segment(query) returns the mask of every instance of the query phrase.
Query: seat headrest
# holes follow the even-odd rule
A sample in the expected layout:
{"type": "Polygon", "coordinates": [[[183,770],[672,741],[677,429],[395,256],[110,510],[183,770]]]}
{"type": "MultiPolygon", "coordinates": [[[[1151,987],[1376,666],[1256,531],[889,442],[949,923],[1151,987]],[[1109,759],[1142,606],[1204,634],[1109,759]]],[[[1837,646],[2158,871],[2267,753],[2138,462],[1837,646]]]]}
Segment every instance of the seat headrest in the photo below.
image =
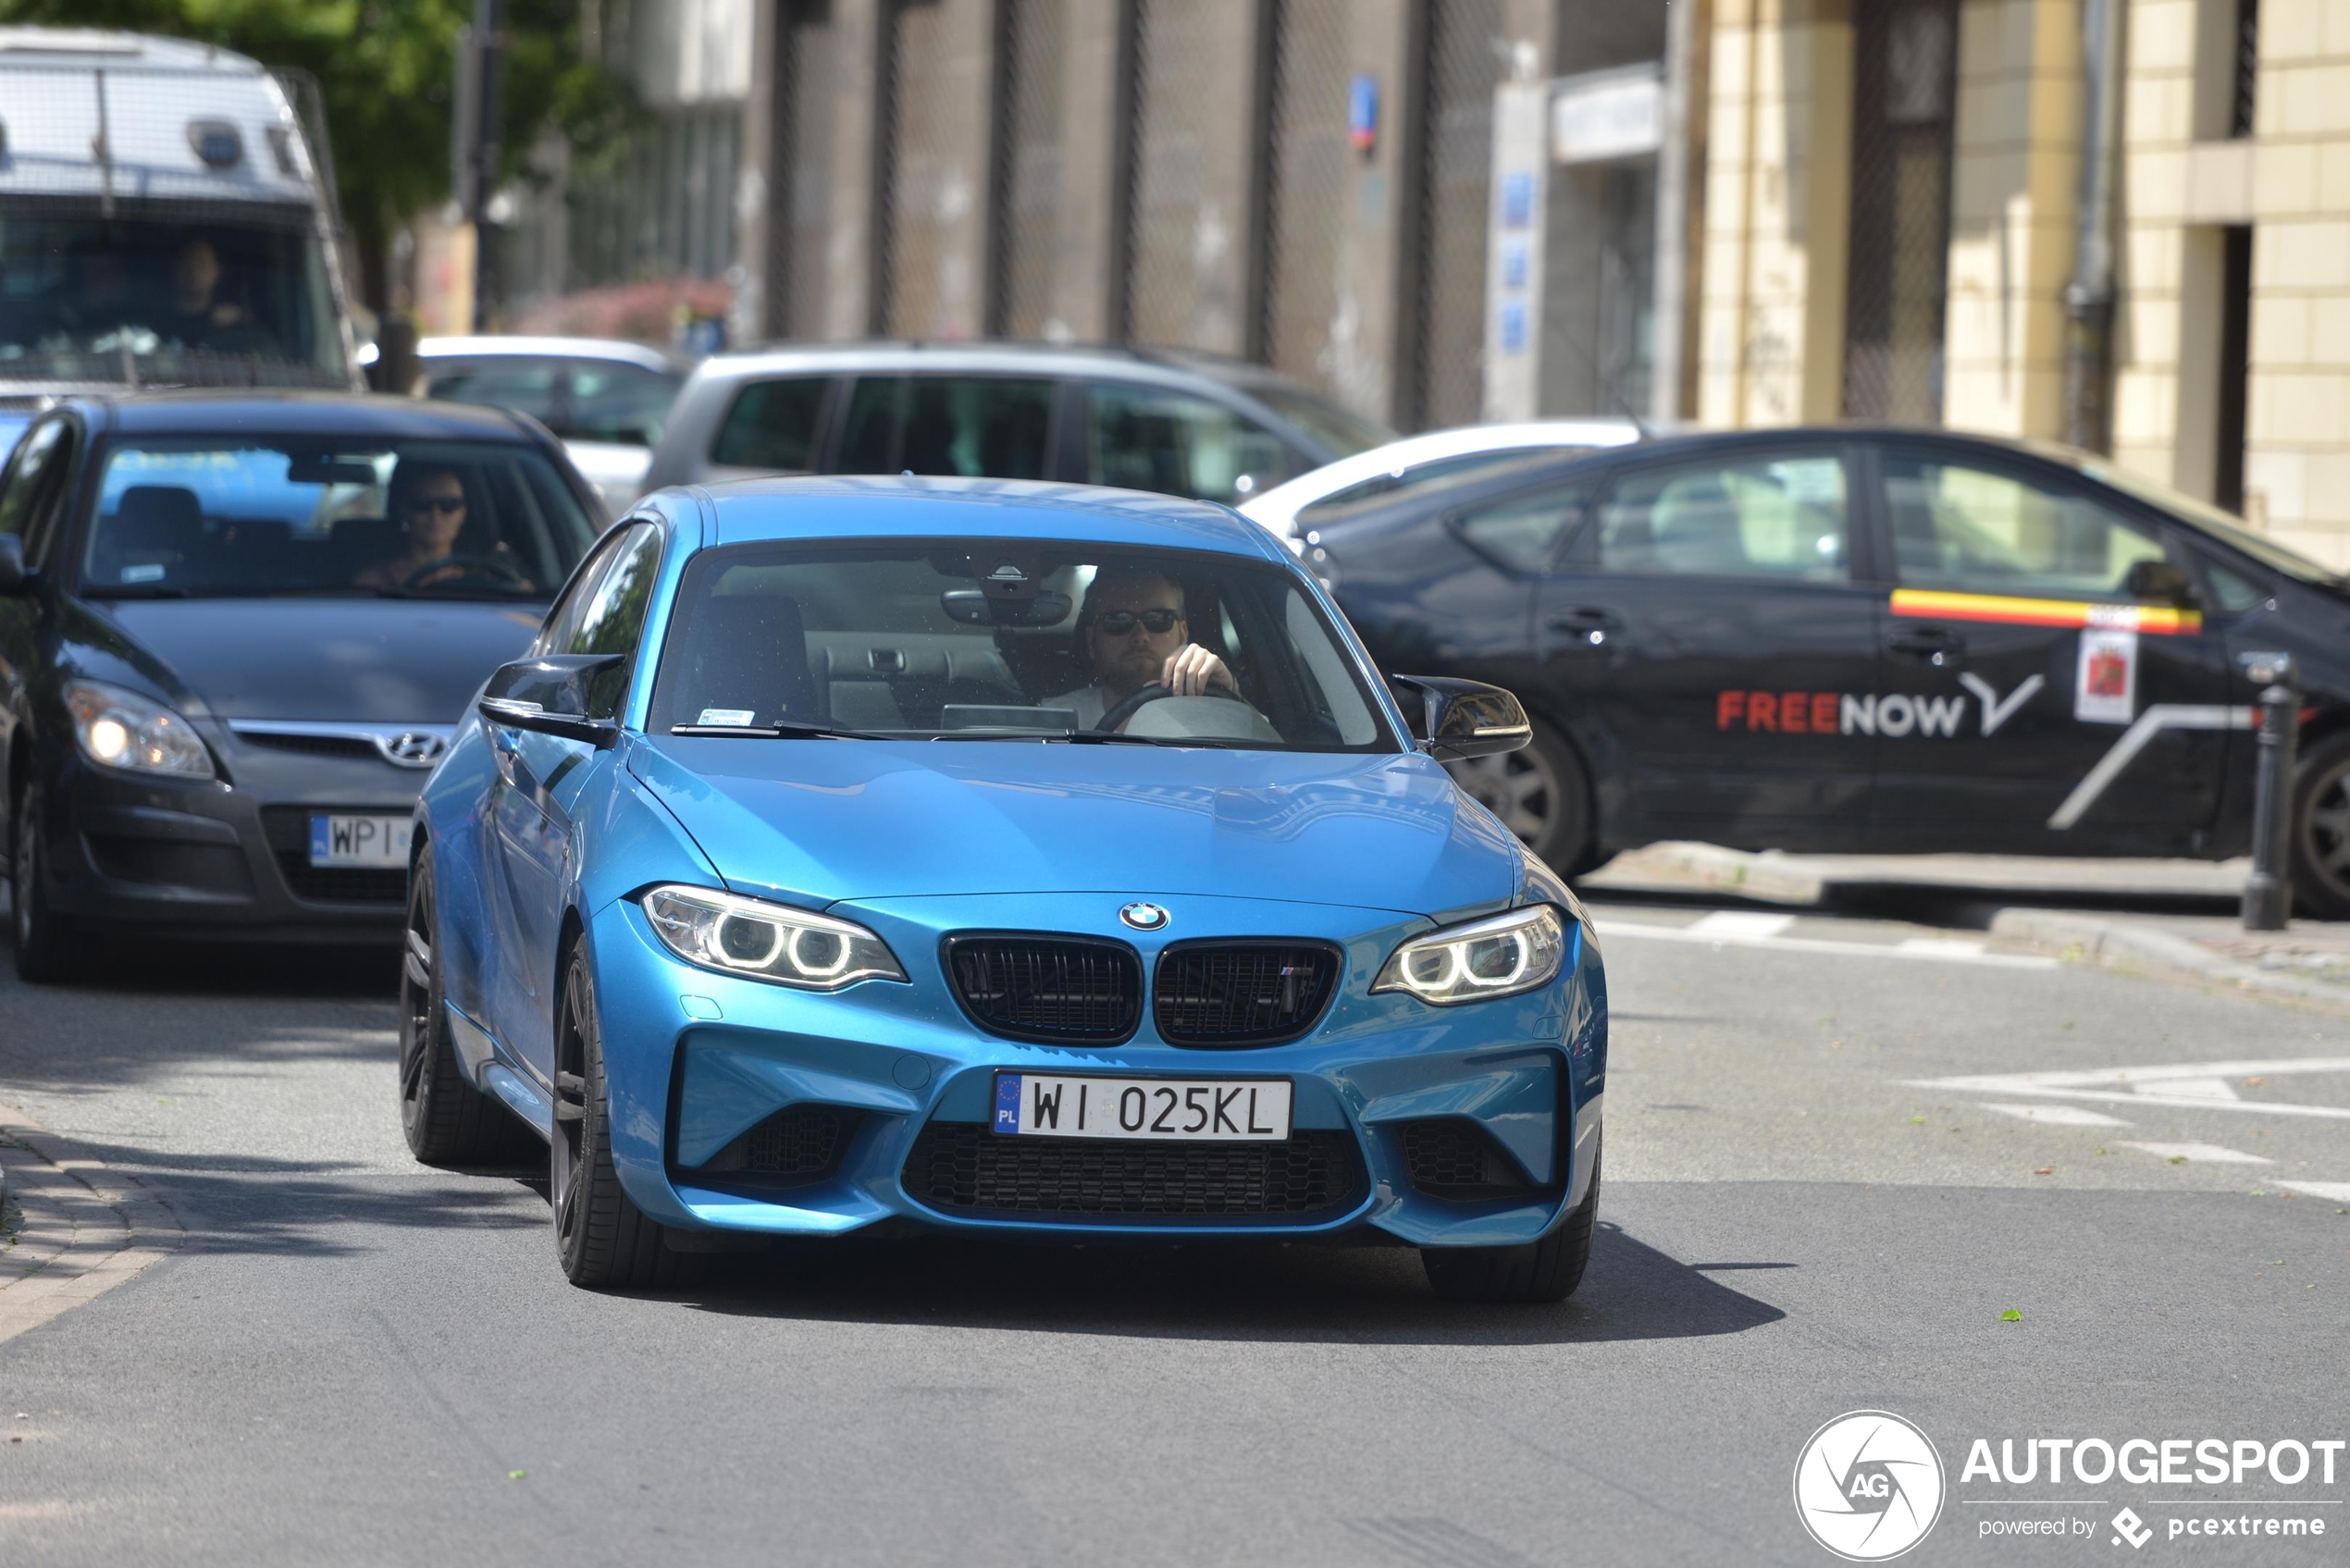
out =
{"type": "Polygon", "coordinates": [[[174,486],[132,486],[123,491],[118,502],[115,520],[117,528],[147,539],[160,540],[200,534],[203,526],[203,512],[200,500],[192,488],[174,486]]]}
{"type": "Polygon", "coordinates": [[[819,722],[824,715],[811,671],[802,612],[796,599],[787,596],[723,595],[706,598],[688,611],[682,632],[691,653],[678,673],[678,690],[665,702],[670,724],[694,724],[706,709],[750,710],[755,723],[819,722]]]}

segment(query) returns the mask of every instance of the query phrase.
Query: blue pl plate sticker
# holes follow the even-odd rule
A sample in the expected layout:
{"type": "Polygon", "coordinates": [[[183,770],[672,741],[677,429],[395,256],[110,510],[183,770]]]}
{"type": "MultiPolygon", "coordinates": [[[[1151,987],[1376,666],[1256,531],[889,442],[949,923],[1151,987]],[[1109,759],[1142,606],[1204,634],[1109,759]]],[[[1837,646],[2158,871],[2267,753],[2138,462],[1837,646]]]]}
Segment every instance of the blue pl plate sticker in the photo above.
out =
{"type": "Polygon", "coordinates": [[[998,1074],[996,1080],[996,1103],[994,1128],[998,1132],[1017,1133],[1019,1130],[1022,1077],[1017,1074],[998,1074]]]}
{"type": "Polygon", "coordinates": [[[312,832],[310,847],[313,864],[316,864],[328,858],[331,851],[329,826],[329,819],[324,814],[315,814],[311,817],[312,832]]]}

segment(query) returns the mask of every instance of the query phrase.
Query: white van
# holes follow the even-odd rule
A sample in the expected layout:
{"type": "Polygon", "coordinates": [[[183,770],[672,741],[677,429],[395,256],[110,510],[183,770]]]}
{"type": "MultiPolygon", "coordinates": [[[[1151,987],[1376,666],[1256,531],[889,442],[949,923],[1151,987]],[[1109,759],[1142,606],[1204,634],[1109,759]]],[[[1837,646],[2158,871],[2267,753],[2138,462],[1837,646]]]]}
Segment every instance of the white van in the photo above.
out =
{"type": "Polygon", "coordinates": [[[201,43],[122,33],[0,27],[0,403],[122,386],[360,387],[337,253],[328,180],[281,83],[255,61],[201,43]]]}

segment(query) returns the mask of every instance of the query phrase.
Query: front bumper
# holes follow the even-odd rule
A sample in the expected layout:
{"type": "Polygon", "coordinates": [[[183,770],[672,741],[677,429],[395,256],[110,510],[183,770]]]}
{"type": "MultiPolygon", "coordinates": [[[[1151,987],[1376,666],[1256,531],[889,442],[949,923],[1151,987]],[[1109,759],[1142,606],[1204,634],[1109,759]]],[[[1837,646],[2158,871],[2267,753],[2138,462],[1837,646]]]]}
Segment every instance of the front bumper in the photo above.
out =
{"type": "Polygon", "coordinates": [[[1492,1246],[1539,1240],[1589,1191],[1599,1145],[1606,1037],[1605,987],[1598,955],[1578,924],[1572,960],[1553,985],[1519,997],[1442,1009],[1368,988],[1394,945],[1430,925],[1426,920],[1335,907],[1142,894],[1174,909],[1182,936],[1320,938],[1345,950],[1336,996],[1313,1032],[1293,1043],[1254,1049],[1188,1049],[1165,1043],[1145,1019],[1132,1040],[1109,1047],[1036,1046],[982,1032],[957,1006],[935,953],[949,932],[1016,930],[1121,937],[1140,952],[1147,976],[1164,937],[1138,936],[1105,920],[1124,899],[1104,895],[881,900],[835,909],[880,932],[909,969],[910,983],[868,982],[830,997],[685,966],[662,945],[633,900],[600,911],[588,929],[601,1019],[615,1163],[630,1197],[655,1219],[676,1228],[778,1235],[835,1235],[895,1222],[934,1229],[1065,1237],[1218,1235],[1492,1246]],[[1354,1164],[1339,1204],[1281,1213],[1148,1214],[1020,1210],[948,1204],[907,1170],[909,1157],[936,1158],[943,1141],[968,1151],[987,1137],[994,1074],[1001,1069],[1173,1078],[1286,1078],[1295,1085],[1293,1127],[1354,1164]],[[822,1167],[784,1183],[722,1168],[742,1140],[796,1106],[832,1110],[840,1142],[822,1167]],[[1507,1167],[1508,1191],[1438,1196],[1416,1182],[1405,1142],[1413,1128],[1439,1123],[1485,1139],[1507,1167]]]}
{"type": "Polygon", "coordinates": [[[427,773],[370,759],[275,752],[238,746],[226,751],[227,777],[212,781],[150,779],[90,765],[76,753],[63,758],[45,780],[43,862],[52,906],[64,917],[88,925],[132,929],[152,936],[253,942],[397,942],[404,919],[406,870],[325,870],[308,866],[308,819],[312,809],[409,818],[427,773]]]}

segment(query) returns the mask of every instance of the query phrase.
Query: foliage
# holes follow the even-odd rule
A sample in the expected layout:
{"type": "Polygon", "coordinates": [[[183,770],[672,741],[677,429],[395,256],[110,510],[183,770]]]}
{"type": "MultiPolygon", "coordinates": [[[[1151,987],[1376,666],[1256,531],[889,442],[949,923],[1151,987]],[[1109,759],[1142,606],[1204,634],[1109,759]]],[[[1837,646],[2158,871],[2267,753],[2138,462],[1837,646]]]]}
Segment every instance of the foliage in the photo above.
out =
{"type": "MultiPolygon", "coordinates": [[[[377,248],[409,216],[447,197],[450,179],[450,137],[459,30],[472,19],[471,0],[0,0],[0,22],[123,30],[179,36],[219,44],[277,68],[295,68],[313,73],[321,86],[344,212],[362,245],[377,248]]],[[[626,78],[581,56],[579,0],[505,0],[508,47],[504,77],[503,157],[509,175],[519,171],[527,150],[542,131],[553,128],[590,149],[625,130],[636,108],[626,78]]]]}

